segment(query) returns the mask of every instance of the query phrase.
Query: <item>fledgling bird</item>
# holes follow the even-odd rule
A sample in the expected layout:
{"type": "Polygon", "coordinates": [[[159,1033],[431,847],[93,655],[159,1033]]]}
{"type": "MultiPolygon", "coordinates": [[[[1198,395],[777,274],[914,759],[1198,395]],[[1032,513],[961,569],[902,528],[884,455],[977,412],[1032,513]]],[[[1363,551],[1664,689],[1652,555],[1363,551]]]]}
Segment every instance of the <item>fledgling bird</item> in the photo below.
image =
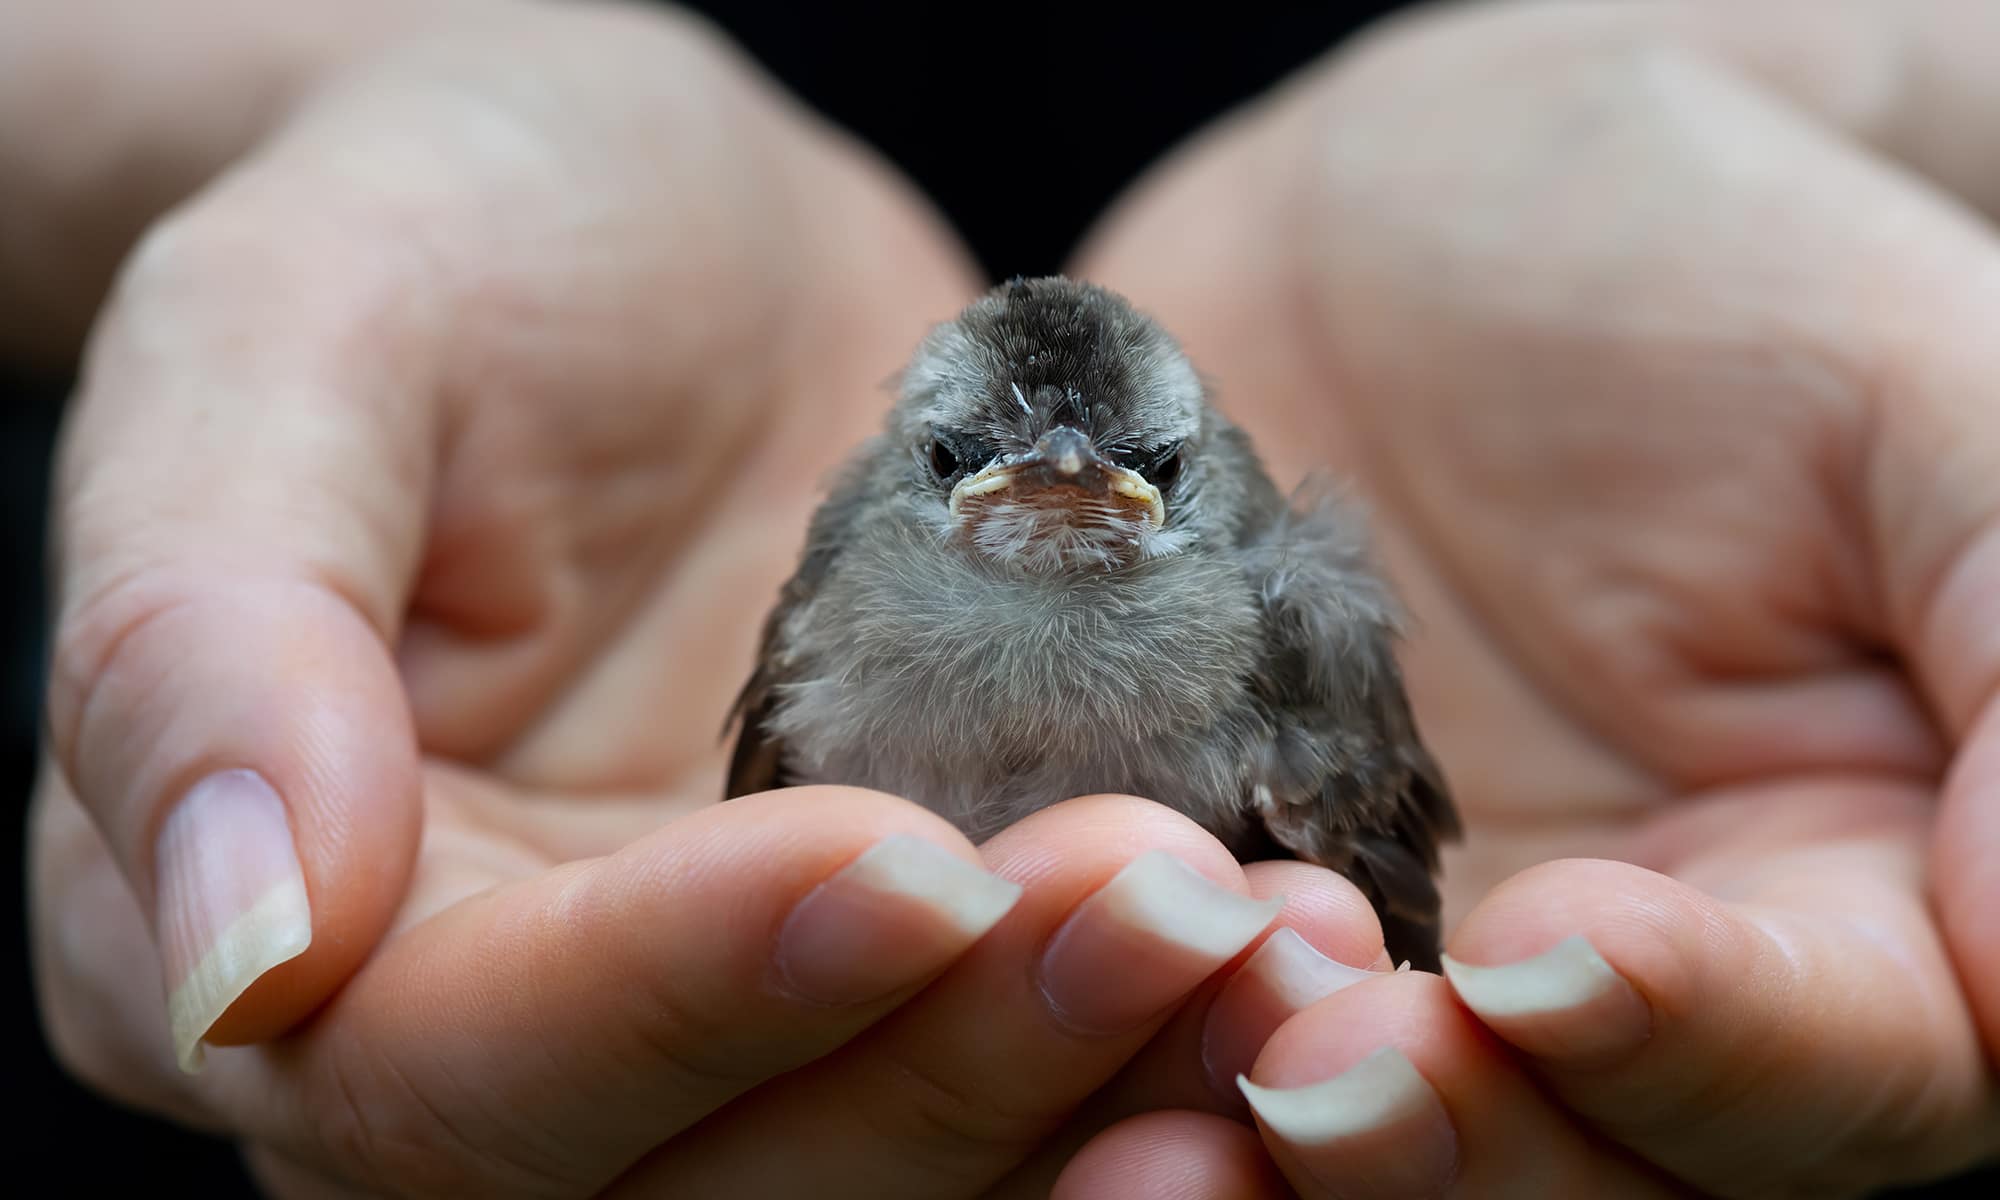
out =
{"type": "Polygon", "coordinates": [[[731,716],[742,721],[726,787],[729,798],[785,785],[840,782],[903,795],[944,815],[976,840],[1044,806],[1091,792],[1134,793],[1180,810],[1214,833],[1242,861],[1293,856],[1346,874],[1374,903],[1392,958],[1435,972],[1439,954],[1438,845],[1460,831],[1448,789],[1414,724],[1394,655],[1395,599],[1368,563],[1358,522],[1324,489],[1288,502],[1272,483],[1246,436],[1210,404],[1202,380],[1169,334],[1110,290],[1058,277],[1007,282],[928,334],[906,369],[884,431],[857,449],[812,521],[801,560],[765,625],[758,663],[731,716]]]}

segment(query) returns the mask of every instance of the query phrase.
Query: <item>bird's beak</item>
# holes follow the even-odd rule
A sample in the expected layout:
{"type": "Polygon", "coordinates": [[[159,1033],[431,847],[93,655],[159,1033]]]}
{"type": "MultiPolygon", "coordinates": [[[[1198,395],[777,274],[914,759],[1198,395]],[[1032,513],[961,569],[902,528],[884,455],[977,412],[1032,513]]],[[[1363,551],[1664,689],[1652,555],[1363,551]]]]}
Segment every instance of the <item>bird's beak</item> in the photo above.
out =
{"type": "Polygon", "coordinates": [[[1149,519],[1156,530],[1164,524],[1164,504],[1159,490],[1135,472],[1101,457],[1091,440],[1079,430],[1065,426],[1048,431],[1028,454],[998,461],[959,482],[950,495],[950,513],[955,520],[967,506],[1005,500],[1042,507],[1109,507],[1149,519]]]}

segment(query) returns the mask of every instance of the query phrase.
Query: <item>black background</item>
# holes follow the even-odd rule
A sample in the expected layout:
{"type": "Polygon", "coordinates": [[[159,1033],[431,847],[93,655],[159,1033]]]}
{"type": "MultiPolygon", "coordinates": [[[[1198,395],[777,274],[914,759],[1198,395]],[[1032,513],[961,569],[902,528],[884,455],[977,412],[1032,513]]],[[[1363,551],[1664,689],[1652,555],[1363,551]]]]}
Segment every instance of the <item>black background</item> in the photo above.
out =
{"type": "MultiPolygon", "coordinates": [[[[1056,271],[1088,223],[1142,168],[1207,120],[1268,86],[1396,4],[1235,3],[1165,12],[1166,6],[1016,2],[991,6],[926,5],[895,21],[845,5],[746,0],[738,3],[697,3],[805,100],[873,144],[916,180],[960,230],[993,278],[1056,271]]],[[[1,1154],[8,1177],[65,1181],[43,1194],[94,1195],[142,1185],[155,1194],[252,1195],[230,1147],[97,1102],[54,1067],[41,1038],[26,970],[21,827],[32,778],[43,641],[43,531],[49,450],[69,380],[0,374],[0,796],[17,798],[12,815],[0,824],[0,1096],[33,1115],[1,1154]]]]}

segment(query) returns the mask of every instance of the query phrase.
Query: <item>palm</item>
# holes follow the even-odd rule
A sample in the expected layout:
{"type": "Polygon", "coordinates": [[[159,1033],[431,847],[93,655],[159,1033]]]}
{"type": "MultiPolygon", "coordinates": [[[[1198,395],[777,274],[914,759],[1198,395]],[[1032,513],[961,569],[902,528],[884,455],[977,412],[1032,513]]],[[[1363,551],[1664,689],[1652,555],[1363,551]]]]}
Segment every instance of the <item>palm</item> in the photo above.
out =
{"type": "MultiPolygon", "coordinates": [[[[1872,288],[1960,236],[1951,217],[1747,112],[1733,136],[1769,135],[1753,174],[1705,138],[1678,107],[1634,97],[1604,129],[1556,125],[1543,148],[1534,94],[1441,107],[1435,92],[1357,68],[1301,90],[1150,184],[1088,249],[1080,268],[1126,291],[1173,327],[1287,481],[1329,465],[1351,479],[1373,509],[1379,549],[1415,616],[1406,655],[1415,707],[1465,811],[1469,836],[1447,863],[1447,926],[1510,895],[1577,910],[1545,922],[1574,928],[1613,908],[1629,874],[1515,875],[1549,859],[1612,858],[1653,868],[1725,902],[1801,962],[1834,952],[1884,990],[1834,1036],[1801,1023],[1764,1043],[1829,1114],[1886,1116],[1898,1104],[1965,1114],[1967,1029],[1956,1016],[1919,1053],[1891,1046],[1895,1012],[1958,1013],[1960,1003],[1920,887],[1932,806],[1954,737],[1929,707],[1939,678],[1901,659],[1954,537],[1949,513],[1905,508],[1900,526],[1883,529],[1883,428],[1921,398],[1885,368],[1899,347],[1869,340],[1872,288]],[[1506,160],[1464,153],[1499,124],[1517,141],[1506,160]],[[1823,197],[1871,187],[1870,225],[1823,197]],[[1847,1037],[1844,1056],[1815,1051],[1806,1037],[1847,1037]],[[1151,252],[1160,243],[1200,246],[1178,257],[1151,252]]],[[[1786,1169],[1784,1155],[1686,1154],[1664,1133],[1627,1142],[1704,1187],[1786,1169]]]]}
{"type": "MultiPolygon", "coordinates": [[[[1551,391],[1546,405],[1495,403],[1530,435],[1497,443],[1485,430],[1427,440],[1437,457],[1417,470],[1371,469],[1363,477],[1380,502],[1386,547],[1422,621],[1411,657],[1413,686],[1458,782],[1473,833],[1449,880],[1458,912],[1516,871],[1552,857],[1618,857],[1676,875],[1723,897],[1779,885],[1770,855],[1857,835],[1856,820],[1893,842],[1900,858],[1920,853],[1922,826],[1913,788],[1937,777],[1944,750],[1903,669],[1884,655],[1862,563],[1842,560],[1860,541],[1822,466],[1789,453],[1806,421],[1829,447],[1845,441],[1844,416],[1820,396],[1784,394],[1783,382],[1757,378],[1739,391],[1693,386],[1671,407],[1700,410],[1648,429],[1645,413],[1673,410],[1633,391],[1600,405],[1551,391]]],[[[1840,887],[1809,856],[1795,860],[1808,876],[1840,887]]]]}
{"type": "Polygon", "coordinates": [[[1722,886],[1707,858],[1741,858],[1764,832],[1788,842],[1824,834],[1840,794],[1860,783],[1935,779],[1943,747],[1904,669],[1890,658],[1851,466],[1864,455],[1864,399],[1803,352],[1752,360],[1731,344],[1734,329],[1782,309],[1787,297],[1751,295],[1737,280],[1713,279],[1702,290],[1727,304],[1673,296],[1639,300],[1607,322],[1559,309],[1530,327],[1478,313],[1423,313],[1426,326],[1466,340],[1397,357],[1386,343],[1419,344],[1412,329],[1368,329],[1339,379],[1362,485],[1379,504],[1386,549],[1422,622],[1412,650],[1413,683],[1477,831],[1452,886],[1463,904],[1529,863],[1569,854],[1624,858],[1722,886]],[[1664,344],[1647,333],[1669,311],[1682,330],[1664,344]]]}
{"type": "MultiPolygon", "coordinates": [[[[652,828],[721,797],[721,728],[733,692],[746,673],[763,607],[794,559],[817,482],[841,448],[865,435],[879,369],[857,362],[835,392],[858,399],[841,407],[822,405],[813,438],[784,434],[800,401],[765,387],[755,403],[691,396],[686,404],[639,406],[639,420],[611,429],[571,422],[572,434],[535,428],[551,410],[575,414],[589,399],[527,396],[483,410],[483,437],[498,453],[464,449],[445,468],[437,510],[454,516],[438,529],[412,603],[400,655],[427,766],[425,852],[402,924],[517,873],[611,852],[652,828]],[[756,429],[752,437],[727,429],[695,440],[686,437],[698,414],[720,411],[756,429]],[[523,517],[496,507],[524,495],[558,498],[523,517]],[[506,489],[478,485],[508,479],[506,489]]],[[[635,408],[614,397],[602,409],[614,414],[635,408]]]]}
{"type": "MultiPolygon", "coordinates": [[[[1874,398],[1843,352],[1850,313],[1811,300],[1873,270],[1866,241],[1814,279],[1777,274],[1760,263],[1817,261],[1814,247],[1843,237],[1836,211],[1773,229],[1758,212],[1801,210],[1818,179],[1773,175],[1764,196],[1724,190],[1700,147],[1622,149],[1660,178],[1619,178],[1647,200],[1646,219],[1590,176],[1539,178],[1533,194],[1492,191],[1509,183],[1425,159],[1436,139],[1332,138],[1325,183],[1282,201],[1249,196],[1235,184],[1290,148],[1309,116],[1279,108],[1256,137],[1241,137],[1157,183],[1086,255],[1084,269],[1127,288],[1176,327],[1287,481],[1328,465],[1350,477],[1374,510],[1380,550],[1416,616],[1407,658],[1420,716],[1450,770],[1473,831],[1449,882],[1460,907],[1516,868],[1559,854],[1598,854],[1688,865],[1714,829],[1741,845],[1740,827],[1701,819],[1746,790],[1886,777],[1934,778],[1942,763],[1940,740],[1904,669],[1885,654],[1890,617],[1875,579],[1862,492],[1874,398]],[[1147,241],[1216,211],[1243,218],[1241,229],[1209,242],[1217,262],[1145,254],[1147,241]],[[1240,285],[1223,301],[1211,280],[1234,273],[1240,285]]],[[[1782,811],[1759,805],[1759,819],[1783,823],[1782,811]]]]}

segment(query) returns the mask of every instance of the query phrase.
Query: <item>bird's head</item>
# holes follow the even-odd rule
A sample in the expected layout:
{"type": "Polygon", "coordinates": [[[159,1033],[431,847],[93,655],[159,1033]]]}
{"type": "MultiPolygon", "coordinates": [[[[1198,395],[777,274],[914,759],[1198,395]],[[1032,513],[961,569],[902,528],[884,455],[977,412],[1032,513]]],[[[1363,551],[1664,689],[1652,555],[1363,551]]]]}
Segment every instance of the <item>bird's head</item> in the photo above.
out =
{"type": "Polygon", "coordinates": [[[1211,427],[1201,381],[1173,338],[1111,291],[1061,277],[1012,281],[990,292],[924,339],[905,374],[892,430],[910,451],[910,498],[948,535],[994,562],[1037,572],[1110,569],[1182,552],[1211,530],[1202,495],[1208,472],[1203,436],[1211,427]]]}

